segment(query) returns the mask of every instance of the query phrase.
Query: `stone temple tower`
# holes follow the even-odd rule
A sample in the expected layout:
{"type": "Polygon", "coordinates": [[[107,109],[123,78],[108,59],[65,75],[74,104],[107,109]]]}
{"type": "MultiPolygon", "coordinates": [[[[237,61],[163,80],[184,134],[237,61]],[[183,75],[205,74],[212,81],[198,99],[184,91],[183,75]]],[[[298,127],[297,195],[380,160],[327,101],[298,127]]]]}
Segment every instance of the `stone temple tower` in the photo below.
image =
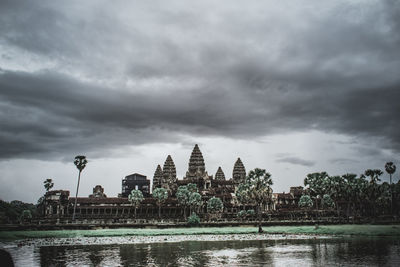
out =
{"type": "Polygon", "coordinates": [[[161,187],[163,177],[163,173],[162,169],[160,165],[158,165],[154,174],[153,179],[153,191],[156,187],[157,188],[161,187]]]}
{"type": "Polygon", "coordinates": [[[205,165],[204,161],[203,156],[197,144],[196,144],[192,152],[190,157],[189,162],[188,170],[184,179],[196,180],[197,181],[202,178],[205,180],[209,178],[208,174],[205,170],[205,165]]]}
{"type": "Polygon", "coordinates": [[[234,165],[233,172],[232,176],[234,184],[238,185],[239,184],[244,182],[246,177],[246,171],[244,166],[240,158],[239,157],[234,165]]]}
{"type": "Polygon", "coordinates": [[[215,175],[215,180],[225,180],[225,175],[221,167],[219,167],[215,175]]]}
{"type": "Polygon", "coordinates": [[[166,188],[168,191],[170,195],[176,194],[175,193],[177,189],[177,181],[176,168],[171,156],[169,154],[164,164],[162,171],[162,178],[161,187],[166,188]]]}

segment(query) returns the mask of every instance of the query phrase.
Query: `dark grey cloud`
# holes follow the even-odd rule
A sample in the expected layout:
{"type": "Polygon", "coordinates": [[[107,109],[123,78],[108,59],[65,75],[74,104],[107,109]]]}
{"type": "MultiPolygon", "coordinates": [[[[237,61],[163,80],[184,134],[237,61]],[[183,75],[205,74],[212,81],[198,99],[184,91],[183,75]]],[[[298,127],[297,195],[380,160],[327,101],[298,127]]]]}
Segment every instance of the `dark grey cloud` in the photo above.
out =
{"type": "Polygon", "coordinates": [[[348,163],[352,164],[356,164],[360,162],[359,160],[348,158],[335,158],[328,161],[334,164],[350,164],[348,163]]]}
{"type": "MultiPolygon", "coordinates": [[[[182,133],[194,136],[210,135],[246,138],[284,132],[312,130],[345,134],[358,138],[376,138],[375,145],[400,152],[399,107],[400,91],[400,7],[397,1],[315,3],[311,6],[290,2],[237,5],[224,3],[196,3],[192,8],[180,1],[160,1],[157,5],[133,1],[127,6],[118,1],[110,2],[89,1],[84,4],[71,1],[62,3],[2,1],[0,11],[0,89],[0,144],[2,148],[0,158],[58,157],[78,151],[100,154],[122,146],[158,142],[182,142],[182,133]]],[[[313,162],[288,156],[277,160],[311,167],[313,162]]]]}
{"type": "Polygon", "coordinates": [[[276,160],[276,162],[284,163],[288,163],[296,165],[307,166],[305,167],[310,167],[315,165],[315,162],[313,161],[304,159],[294,156],[286,155],[288,156],[282,155],[278,155],[278,157],[276,160]]]}

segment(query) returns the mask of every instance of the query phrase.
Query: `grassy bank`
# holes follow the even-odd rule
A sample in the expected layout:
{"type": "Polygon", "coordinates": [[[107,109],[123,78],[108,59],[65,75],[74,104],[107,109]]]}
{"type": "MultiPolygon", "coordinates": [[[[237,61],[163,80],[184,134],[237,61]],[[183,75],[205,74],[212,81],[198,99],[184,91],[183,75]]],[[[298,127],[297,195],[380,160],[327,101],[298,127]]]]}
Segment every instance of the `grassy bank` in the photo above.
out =
{"type": "MultiPolygon", "coordinates": [[[[124,236],[146,236],[169,235],[192,235],[211,234],[215,235],[224,234],[242,234],[257,233],[257,227],[210,227],[206,228],[180,228],[158,229],[110,229],[88,230],[62,230],[40,231],[0,231],[0,239],[9,239],[40,238],[63,238],[86,237],[101,237],[124,236]]],[[[332,235],[376,236],[400,236],[400,225],[326,225],[317,227],[313,226],[271,226],[263,228],[265,233],[276,234],[309,234],[332,235]]]]}

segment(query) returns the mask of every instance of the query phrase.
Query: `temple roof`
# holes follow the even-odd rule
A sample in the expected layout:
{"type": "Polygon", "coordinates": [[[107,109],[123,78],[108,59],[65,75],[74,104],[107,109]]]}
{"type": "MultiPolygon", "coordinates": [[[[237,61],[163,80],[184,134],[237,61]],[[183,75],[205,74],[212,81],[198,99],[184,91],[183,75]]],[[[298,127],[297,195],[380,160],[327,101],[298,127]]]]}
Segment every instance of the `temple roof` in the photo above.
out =
{"type": "Polygon", "coordinates": [[[162,169],[163,175],[165,177],[170,177],[174,179],[176,178],[176,168],[171,156],[172,155],[168,155],[163,167],[163,171],[162,169]]]}
{"type": "Polygon", "coordinates": [[[240,183],[244,182],[246,175],[246,171],[244,166],[240,158],[238,158],[234,165],[232,177],[235,182],[240,183]]]}
{"type": "Polygon", "coordinates": [[[160,187],[161,185],[163,174],[163,173],[162,169],[160,165],[158,165],[154,174],[153,179],[153,188],[160,187]]]}
{"type": "Polygon", "coordinates": [[[193,174],[197,172],[198,170],[202,173],[206,172],[205,171],[205,165],[204,161],[203,156],[197,144],[196,144],[194,148],[190,157],[189,164],[189,170],[188,168],[189,173],[193,174]]]}
{"type": "Polygon", "coordinates": [[[225,180],[225,175],[221,167],[219,167],[215,175],[215,180],[225,180]]]}

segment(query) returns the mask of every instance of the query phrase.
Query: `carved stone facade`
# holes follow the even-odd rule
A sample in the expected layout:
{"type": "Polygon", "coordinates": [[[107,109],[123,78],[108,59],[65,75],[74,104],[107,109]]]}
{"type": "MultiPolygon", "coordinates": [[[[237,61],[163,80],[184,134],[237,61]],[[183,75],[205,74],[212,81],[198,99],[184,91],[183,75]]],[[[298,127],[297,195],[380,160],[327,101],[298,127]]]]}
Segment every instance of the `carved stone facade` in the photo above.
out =
{"type": "Polygon", "coordinates": [[[177,181],[176,168],[171,156],[169,155],[168,155],[163,167],[162,171],[163,175],[161,185],[163,188],[167,189],[170,196],[175,195],[177,188],[177,181]]]}
{"type": "Polygon", "coordinates": [[[240,158],[238,158],[234,166],[232,176],[233,180],[235,184],[239,184],[244,182],[246,177],[246,171],[244,166],[240,158]]]}
{"type": "Polygon", "coordinates": [[[162,169],[160,165],[158,165],[154,174],[153,179],[153,184],[152,186],[153,192],[155,188],[157,188],[161,187],[163,179],[163,173],[162,169]]]}
{"type": "MultiPolygon", "coordinates": [[[[235,191],[238,185],[244,182],[246,177],[246,170],[242,161],[239,157],[234,165],[231,178],[226,177],[221,167],[218,168],[215,177],[208,175],[204,159],[202,154],[198,145],[196,144],[193,149],[189,160],[188,169],[183,179],[177,179],[176,167],[171,155],[168,155],[162,168],[158,165],[153,177],[153,190],[159,187],[166,188],[170,196],[163,205],[162,210],[163,218],[182,218],[183,211],[175,196],[178,186],[186,185],[190,183],[196,184],[204,204],[211,198],[216,196],[224,202],[224,209],[223,213],[225,217],[236,218],[238,210],[244,209],[254,209],[253,204],[239,205],[235,198],[235,191]]],[[[145,198],[137,209],[138,214],[138,218],[145,218],[149,219],[158,217],[158,208],[155,199],[151,197],[149,190],[150,181],[143,175],[136,173],[125,177],[122,182],[122,193],[120,197],[107,197],[104,193],[104,189],[98,184],[93,190],[93,194],[88,197],[78,197],[77,202],[77,213],[78,218],[132,218],[133,207],[126,195],[133,189],[137,189],[142,191],[145,198]]],[[[46,217],[71,217],[75,198],[69,198],[69,191],[51,191],[46,194],[45,202],[47,207],[46,212],[46,217]]],[[[298,200],[303,193],[303,187],[292,187],[289,194],[273,194],[273,209],[290,208],[297,204],[298,200]]],[[[205,205],[199,212],[199,216],[207,216],[207,211],[205,205]]]]}
{"type": "Polygon", "coordinates": [[[196,144],[192,152],[189,160],[188,169],[184,178],[184,180],[198,181],[203,179],[204,180],[209,180],[209,178],[208,174],[205,170],[205,165],[204,161],[203,156],[197,144],[196,144]]]}
{"type": "Polygon", "coordinates": [[[104,192],[104,188],[100,185],[96,185],[93,189],[93,194],[89,195],[89,198],[107,198],[106,194],[104,192]]]}
{"type": "Polygon", "coordinates": [[[225,180],[225,175],[221,167],[219,167],[215,175],[215,180],[219,180],[220,181],[225,180]]]}

